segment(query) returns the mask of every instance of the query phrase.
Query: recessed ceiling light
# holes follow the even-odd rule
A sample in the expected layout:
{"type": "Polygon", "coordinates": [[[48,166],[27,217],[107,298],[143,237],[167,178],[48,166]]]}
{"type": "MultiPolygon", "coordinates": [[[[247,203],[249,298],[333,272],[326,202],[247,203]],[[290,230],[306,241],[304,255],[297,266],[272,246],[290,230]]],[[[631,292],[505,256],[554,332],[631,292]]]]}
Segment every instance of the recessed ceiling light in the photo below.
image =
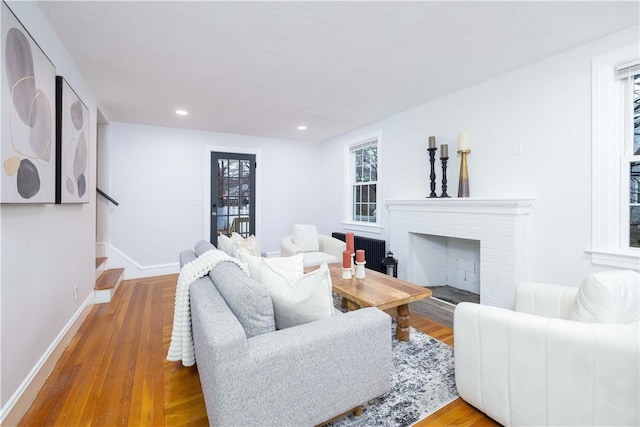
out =
{"type": "Polygon", "coordinates": [[[185,116],[189,114],[188,111],[184,110],[177,110],[174,112],[178,115],[185,116]]]}
{"type": "Polygon", "coordinates": [[[297,129],[300,130],[306,130],[307,128],[307,126],[305,125],[301,125],[297,126],[297,129]]]}

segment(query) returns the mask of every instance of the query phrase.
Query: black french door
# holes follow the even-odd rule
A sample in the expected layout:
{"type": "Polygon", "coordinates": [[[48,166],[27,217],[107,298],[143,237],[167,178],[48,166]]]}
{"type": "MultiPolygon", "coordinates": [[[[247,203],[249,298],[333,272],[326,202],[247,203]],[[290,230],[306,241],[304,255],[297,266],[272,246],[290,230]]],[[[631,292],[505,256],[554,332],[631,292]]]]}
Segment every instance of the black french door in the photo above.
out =
{"type": "Polygon", "coordinates": [[[255,154],[251,154],[216,152],[211,152],[211,212],[210,241],[217,246],[217,238],[219,234],[230,235],[235,232],[245,237],[255,234],[255,176],[256,158],[255,154]]]}

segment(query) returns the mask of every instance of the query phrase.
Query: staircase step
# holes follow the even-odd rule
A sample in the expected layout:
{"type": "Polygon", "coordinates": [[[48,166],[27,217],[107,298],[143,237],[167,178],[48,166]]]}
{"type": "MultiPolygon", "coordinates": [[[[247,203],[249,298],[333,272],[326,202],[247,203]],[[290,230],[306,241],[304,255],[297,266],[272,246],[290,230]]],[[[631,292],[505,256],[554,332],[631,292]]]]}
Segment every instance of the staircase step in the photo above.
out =
{"type": "Polygon", "coordinates": [[[115,294],[124,274],[124,268],[118,268],[114,269],[104,270],[96,282],[95,289],[95,304],[110,302],[115,294]]]}
{"type": "Polygon", "coordinates": [[[96,258],[96,269],[98,269],[104,264],[105,264],[108,258],[106,257],[100,257],[96,258]]]}
{"type": "Polygon", "coordinates": [[[110,269],[103,272],[98,279],[95,286],[95,290],[102,290],[114,288],[118,283],[121,279],[124,272],[124,268],[118,268],[114,269],[110,269]]]}

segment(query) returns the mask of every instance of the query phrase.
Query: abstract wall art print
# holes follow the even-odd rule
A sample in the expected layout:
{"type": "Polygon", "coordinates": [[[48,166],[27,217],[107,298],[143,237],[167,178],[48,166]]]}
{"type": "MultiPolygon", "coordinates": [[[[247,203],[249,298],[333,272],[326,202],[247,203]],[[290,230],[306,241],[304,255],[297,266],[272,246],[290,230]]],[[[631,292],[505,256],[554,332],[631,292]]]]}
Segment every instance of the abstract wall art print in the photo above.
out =
{"type": "Polygon", "coordinates": [[[1,110],[2,130],[0,144],[0,203],[55,203],[55,170],[56,166],[55,127],[55,67],[4,2],[1,7],[2,54],[1,93],[1,110]]]}
{"type": "Polygon", "coordinates": [[[56,181],[56,203],[89,203],[88,185],[89,151],[88,139],[89,115],[88,109],[62,76],[56,76],[56,153],[57,172],[56,181]]]}

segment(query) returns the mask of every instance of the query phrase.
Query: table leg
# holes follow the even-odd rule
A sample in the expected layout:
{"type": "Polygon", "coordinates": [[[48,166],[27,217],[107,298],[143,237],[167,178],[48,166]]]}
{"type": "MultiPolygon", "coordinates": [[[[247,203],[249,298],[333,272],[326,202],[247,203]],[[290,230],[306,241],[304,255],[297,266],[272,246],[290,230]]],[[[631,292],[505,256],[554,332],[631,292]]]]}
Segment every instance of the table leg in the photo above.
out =
{"type": "Polygon", "coordinates": [[[409,308],[408,304],[404,304],[397,307],[397,319],[396,338],[400,341],[409,341],[410,337],[409,320],[409,308]]]}
{"type": "Polygon", "coordinates": [[[360,306],[357,304],[343,297],[343,301],[347,300],[346,304],[346,308],[349,310],[347,311],[354,311],[360,309],[360,306]]]}

